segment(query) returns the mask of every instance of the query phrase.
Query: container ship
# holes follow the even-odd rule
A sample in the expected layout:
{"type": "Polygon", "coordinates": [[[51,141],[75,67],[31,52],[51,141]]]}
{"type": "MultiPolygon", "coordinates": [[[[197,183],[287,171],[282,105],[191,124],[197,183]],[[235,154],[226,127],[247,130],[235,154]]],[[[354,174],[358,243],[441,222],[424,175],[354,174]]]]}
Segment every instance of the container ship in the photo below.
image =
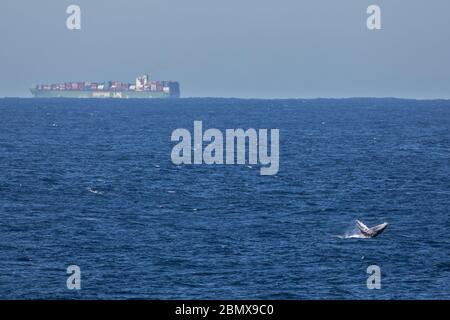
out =
{"type": "Polygon", "coordinates": [[[150,81],[148,75],[144,75],[136,78],[135,83],[124,83],[119,81],[97,82],[69,82],[54,84],[46,84],[34,86],[30,89],[33,96],[37,98],[125,98],[176,98],[180,98],[180,84],[176,81],[150,81]]]}

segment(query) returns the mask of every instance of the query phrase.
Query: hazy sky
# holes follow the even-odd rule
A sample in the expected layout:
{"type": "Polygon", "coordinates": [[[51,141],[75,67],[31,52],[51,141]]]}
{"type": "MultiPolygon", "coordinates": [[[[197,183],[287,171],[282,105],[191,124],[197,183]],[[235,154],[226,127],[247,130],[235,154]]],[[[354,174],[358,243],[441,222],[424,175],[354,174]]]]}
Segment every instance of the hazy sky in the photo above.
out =
{"type": "Polygon", "coordinates": [[[420,98],[450,98],[450,1],[446,0],[180,0],[131,0],[127,1],[107,0],[2,0],[0,6],[0,96],[29,96],[28,88],[33,84],[51,82],[120,80],[132,82],[137,74],[148,73],[152,79],[181,81],[182,96],[266,97],[306,97],[390,96],[420,98]],[[82,12],[82,30],[71,31],[66,28],[66,8],[71,4],[80,5],[82,12]],[[372,4],[380,5],[382,12],[382,30],[371,31],[366,28],[366,8],[372,4]]]}

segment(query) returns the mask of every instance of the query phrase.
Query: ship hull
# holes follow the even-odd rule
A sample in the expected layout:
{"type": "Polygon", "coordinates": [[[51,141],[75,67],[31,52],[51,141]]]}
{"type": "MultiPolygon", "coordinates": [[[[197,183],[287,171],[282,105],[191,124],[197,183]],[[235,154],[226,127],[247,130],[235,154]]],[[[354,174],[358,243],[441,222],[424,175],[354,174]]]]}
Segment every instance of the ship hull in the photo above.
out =
{"type": "Polygon", "coordinates": [[[81,91],[59,90],[43,90],[31,89],[32,97],[39,98],[106,98],[129,99],[139,99],[162,98],[179,98],[179,94],[172,94],[163,92],[141,91],[81,91]]]}

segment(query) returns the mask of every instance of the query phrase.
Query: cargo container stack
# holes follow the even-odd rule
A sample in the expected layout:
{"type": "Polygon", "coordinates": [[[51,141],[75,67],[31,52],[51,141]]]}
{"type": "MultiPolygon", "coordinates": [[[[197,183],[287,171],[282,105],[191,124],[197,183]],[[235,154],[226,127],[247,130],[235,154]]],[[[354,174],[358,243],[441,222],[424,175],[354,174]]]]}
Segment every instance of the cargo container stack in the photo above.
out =
{"type": "Polygon", "coordinates": [[[71,82],[47,84],[39,84],[32,87],[31,91],[34,97],[58,97],[81,98],[165,98],[169,97],[176,98],[180,97],[180,90],[179,83],[175,81],[149,81],[148,75],[143,75],[136,78],[134,83],[123,82],[119,81],[97,82],[71,82]]]}

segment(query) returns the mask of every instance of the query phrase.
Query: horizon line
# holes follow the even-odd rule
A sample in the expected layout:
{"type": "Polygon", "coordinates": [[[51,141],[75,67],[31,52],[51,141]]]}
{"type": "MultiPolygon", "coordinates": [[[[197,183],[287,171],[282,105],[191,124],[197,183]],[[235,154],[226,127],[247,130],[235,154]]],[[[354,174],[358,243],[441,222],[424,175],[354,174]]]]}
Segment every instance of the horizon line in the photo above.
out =
{"type": "Polygon", "coordinates": [[[356,99],[389,100],[404,100],[427,101],[446,101],[450,100],[450,98],[417,98],[403,97],[387,96],[383,97],[367,96],[359,96],[337,97],[310,97],[306,98],[302,97],[273,97],[269,98],[259,97],[237,97],[229,96],[231,97],[223,96],[188,96],[176,98],[130,98],[126,99],[116,98],[68,98],[60,97],[40,98],[25,96],[4,96],[0,98],[1,99],[17,99],[56,100],[60,99],[69,100],[145,100],[168,100],[193,99],[223,99],[246,100],[347,100],[356,99]]]}

